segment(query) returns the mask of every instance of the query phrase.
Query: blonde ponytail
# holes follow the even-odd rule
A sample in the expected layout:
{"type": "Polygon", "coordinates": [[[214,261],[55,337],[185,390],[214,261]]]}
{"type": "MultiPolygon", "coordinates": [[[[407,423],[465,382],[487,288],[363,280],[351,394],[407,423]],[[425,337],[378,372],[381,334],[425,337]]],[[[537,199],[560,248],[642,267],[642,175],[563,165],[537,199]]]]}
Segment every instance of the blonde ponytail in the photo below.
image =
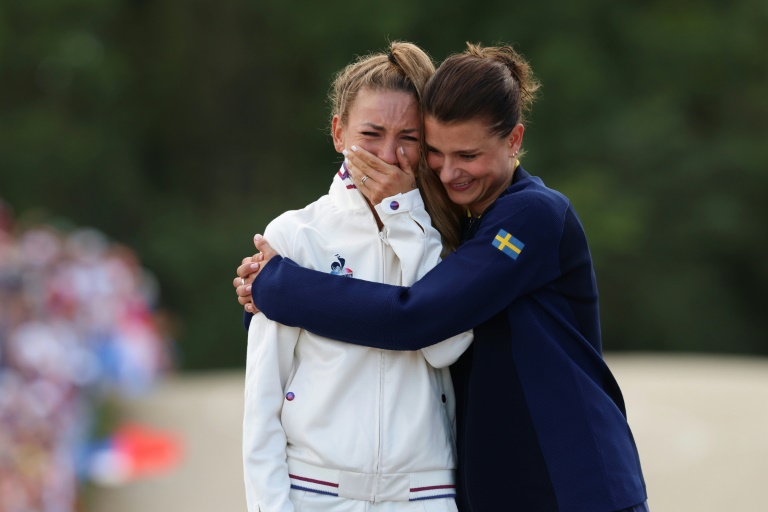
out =
{"type": "MultiPolygon", "coordinates": [[[[395,41],[389,44],[389,53],[377,53],[361,57],[338,73],[329,92],[329,100],[331,104],[331,117],[338,115],[343,125],[347,123],[349,114],[360,91],[367,89],[375,91],[400,91],[414,95],[421,110],[423,89],[436,70],[429,55],[412,43],[395,41]]],[[[458,246],[460,222],[456,212],[456,206],[449,200],[441,181],[427,168],[425,148],[422,135],[422,145],[419,162],[414,165],[416,179],[434,226],[441,234],[445,250],[451,250],[458,246]]],[[[423,135],[423,121],[420,127],[423,135]]],[[[420,112],[419,118],[424,119],[420,112]]]]}

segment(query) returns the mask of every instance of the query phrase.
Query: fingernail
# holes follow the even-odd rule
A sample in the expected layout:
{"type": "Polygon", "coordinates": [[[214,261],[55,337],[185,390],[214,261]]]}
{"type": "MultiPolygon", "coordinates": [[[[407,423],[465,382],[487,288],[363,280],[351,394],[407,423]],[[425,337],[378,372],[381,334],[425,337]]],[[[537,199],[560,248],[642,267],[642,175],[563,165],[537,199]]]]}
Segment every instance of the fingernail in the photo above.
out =
{"type": "Polygon", "coordinates": [[[404,156],[404,150],[401,146],[399,149],[399,150],[402,156],[403,154],[404,156]]]}
{"type": "Polygon", "coordinates": [[[357,151],[357,147],[354,145],[351,146],[352,151],[357,151]]]}
{"type": "Polygon", "coordinates": [[[250,266],[251,269],[255,270],[259,268],[259,263],[252,263],[250,266]]]}
{"type": "Polygon", "coordinates": [[[350,165],[350,161],[346,158],[345,157],[344,163],[348,166],[350,165]]]}
{"type": "Polygon", "coordinates": [[[261,241],[263,237],[262,236],[261,234],[258,234],[254,235],[254,240],[257,242],[261,241]]]}
{"type": "Polygon", "coordinates": [[[342,155],[347,156],[348,152],[345,148],[342,152],[342,155]]]}
{"type": "Polygon", "coordinates": [[[248,285],[246,288],[246,291],[249,292],[251,291],[252,287],[252,285],[248,285]]]}
{"type": "Polygon", "coordinates": [[[252,306],[249,304],[245,306],[246,310],[250,312],[252,310],[252,306]]]}

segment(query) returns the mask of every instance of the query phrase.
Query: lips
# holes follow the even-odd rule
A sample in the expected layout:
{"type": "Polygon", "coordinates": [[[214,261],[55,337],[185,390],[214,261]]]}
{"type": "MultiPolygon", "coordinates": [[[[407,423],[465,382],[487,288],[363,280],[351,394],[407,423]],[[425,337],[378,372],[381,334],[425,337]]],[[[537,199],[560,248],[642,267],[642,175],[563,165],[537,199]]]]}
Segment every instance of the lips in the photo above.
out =
{"type": "Polygon", "coordinates": [[[468,189],[472,184],[475,180],[470,180],[468,181],[449,183],[448,182],[447,187],[454,191],[460,192],[468,189]]]}

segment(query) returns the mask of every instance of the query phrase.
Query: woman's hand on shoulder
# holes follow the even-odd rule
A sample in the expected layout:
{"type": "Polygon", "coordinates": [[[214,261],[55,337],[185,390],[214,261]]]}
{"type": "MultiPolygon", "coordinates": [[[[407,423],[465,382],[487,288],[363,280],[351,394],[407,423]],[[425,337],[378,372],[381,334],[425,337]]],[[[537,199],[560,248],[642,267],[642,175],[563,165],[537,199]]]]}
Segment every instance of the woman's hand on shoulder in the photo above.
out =
{"type": "Polygon", "coordinates": [[[416,188],[415,176],[410,163],[401,147],[396,150],[398,165],[388,164],[371,153],[360,147],[352,146],[350,151],[344,150],[345,163],[354,183],[363,194],[373,205],[377,205],[386,198],[401,193],[406,193],[416,188]]]}
{"type": "Polygon", "coordinates": [[[247,312],[254,313],[258,313],[259,311],[252,302],[252,286],[254,281],[261,269],[265,265],[277,254],[262,235],[258,234],[254,236],[254,243],[259,252],[251,256],[243,258],[240,266],[238,266],[236,272],[238,277],[233,280],[233,285],[236,289],[237,299],[247,312]]]}

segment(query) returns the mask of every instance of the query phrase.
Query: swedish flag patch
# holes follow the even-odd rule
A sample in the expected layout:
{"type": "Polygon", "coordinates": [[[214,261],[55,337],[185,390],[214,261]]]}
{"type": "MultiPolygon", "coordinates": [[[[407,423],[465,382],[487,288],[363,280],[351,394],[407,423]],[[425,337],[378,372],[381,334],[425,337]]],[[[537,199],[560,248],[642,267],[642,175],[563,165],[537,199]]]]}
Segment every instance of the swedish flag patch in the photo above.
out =
{"type": "Polygon", "coordinates": [[[502,228],[492,241],[492,245],[513,259],[516,259],[524,247],[523,243],[504,230],[502,228]]]}

